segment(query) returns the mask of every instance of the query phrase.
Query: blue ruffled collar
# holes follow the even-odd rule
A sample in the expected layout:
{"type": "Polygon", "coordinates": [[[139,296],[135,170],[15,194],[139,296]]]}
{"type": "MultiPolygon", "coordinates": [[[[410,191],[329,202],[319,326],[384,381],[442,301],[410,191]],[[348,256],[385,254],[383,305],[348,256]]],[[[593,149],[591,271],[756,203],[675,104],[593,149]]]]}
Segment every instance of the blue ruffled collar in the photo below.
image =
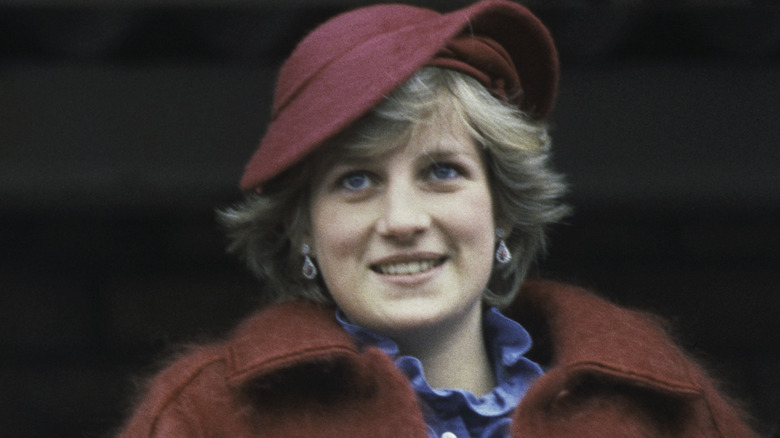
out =
{"type": "Polygon", "coordinates": [[[421,363],[416,357],[400,355],[398,345],[390,338],[351,323],[343,312],[337,311],[337,320],[360,346],[375,346],[390,356],[398,367],[408,378],[414,390],[431,411],[425,418],[431,431],[436,437],[449,430],[457,436],[492,437],[505,436],[508,432],[509,416],[534,380],[544,373],[537,364],[524,357],[532,345],[529,334],[520,324],[505,317],[496,308],[490,308],[485,312],[483,326],[498,385],[490,392],[479,398],[468,390],[431,388],[425,379],[421,363]]]}

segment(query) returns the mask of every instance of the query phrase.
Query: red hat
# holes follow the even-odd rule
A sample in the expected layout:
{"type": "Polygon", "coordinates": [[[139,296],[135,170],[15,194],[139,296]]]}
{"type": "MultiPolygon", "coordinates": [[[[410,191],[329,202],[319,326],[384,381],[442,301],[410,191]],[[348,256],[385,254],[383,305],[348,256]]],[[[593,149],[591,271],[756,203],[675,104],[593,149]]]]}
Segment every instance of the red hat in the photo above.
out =
{"type": "Polygon", "coordinates": [[[407,5],[379,5],[362,8],[337,16],[320,26],[302,40],[281,68],[275,92],[271,122],[259,147],[247,164],[240,186],[243,191],[260,190],[262,184],[284,171],[364,115],[424,66],[433,65],[458,70],[474,77],[501,97],[517,105],[536,119],[545,119],[552,107],[556,93],[558,76],[557,54],[548,30],[524,6],[504,0],[484,0],[465,8],[446,14],[407,5]]]}

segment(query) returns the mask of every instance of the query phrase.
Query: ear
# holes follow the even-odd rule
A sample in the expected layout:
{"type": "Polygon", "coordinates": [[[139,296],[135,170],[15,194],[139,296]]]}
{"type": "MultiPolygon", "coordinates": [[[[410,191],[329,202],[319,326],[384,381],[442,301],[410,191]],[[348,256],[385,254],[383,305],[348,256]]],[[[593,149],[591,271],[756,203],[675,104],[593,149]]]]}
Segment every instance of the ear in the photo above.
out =
{"type": "Polygon", "coordinates": [[[306,243],[312,250],[312,257],[314,248],[313,249],[311,234],[309,229],[309,225],[304,217],[303,218],[298,208],[293,207],[285,210],[282,220],[284,231],[291,245],[292,251],[300,254],[301,248],[301,244],[306,243]]]}
{"type": "Polygon", "coordinates": [[[282,219],[282,224],[286,234],[289,236],[291,235],[291,231],[296,214],[297,213],[295,208],[287,208],[284,212],[282,219]]]}
{"type": "Polygon", "coordinates": [[[496,232],[495,238],[497,243],[500,239],[506,239],[510,236],[512,232],[512,228],[510,224],[506,223],[503,221],[497,221],[495,228],[496,232]],[[499,236],[499,230],[503,230],[503,236],[499,236]]]}

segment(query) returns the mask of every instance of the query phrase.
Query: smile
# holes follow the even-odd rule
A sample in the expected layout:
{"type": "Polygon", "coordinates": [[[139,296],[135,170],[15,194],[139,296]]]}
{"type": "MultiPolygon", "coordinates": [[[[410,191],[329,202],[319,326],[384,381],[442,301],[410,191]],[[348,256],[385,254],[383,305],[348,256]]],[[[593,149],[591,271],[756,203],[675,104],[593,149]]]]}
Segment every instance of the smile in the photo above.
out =
{"type": "Polygon", "coordinates": [[[427,271],[442,264],[445,260],[443,258],[438,260],[425,260],[397,263],[375,265],[371,268],[376,272],[387,275],[411,275],[427,271]]]}

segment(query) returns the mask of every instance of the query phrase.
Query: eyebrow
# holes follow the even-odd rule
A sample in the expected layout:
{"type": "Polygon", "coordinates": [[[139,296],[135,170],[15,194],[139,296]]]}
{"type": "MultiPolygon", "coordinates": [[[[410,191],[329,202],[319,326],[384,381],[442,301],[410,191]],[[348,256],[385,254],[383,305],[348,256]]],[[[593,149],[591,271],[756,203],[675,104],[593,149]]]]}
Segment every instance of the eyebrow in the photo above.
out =
{"type": "Polygon", "coordinates": [[[444,159],[458,156],[462,156],[480,158],[480,153],[476,150],[469,148],[468,149],[459,147],[457,148],[449,148],[441,144],[437,144],[432,147],[423,151],[424,156],[434,159],[444,159]]]}

